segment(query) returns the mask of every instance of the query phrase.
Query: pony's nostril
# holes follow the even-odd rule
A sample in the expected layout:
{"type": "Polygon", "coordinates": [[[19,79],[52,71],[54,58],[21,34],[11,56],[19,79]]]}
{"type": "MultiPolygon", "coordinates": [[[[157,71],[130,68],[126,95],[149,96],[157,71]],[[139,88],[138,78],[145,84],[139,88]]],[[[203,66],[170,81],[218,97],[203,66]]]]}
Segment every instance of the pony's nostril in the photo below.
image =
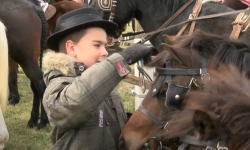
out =
{"type": "Polygon", "coordinates": [[[121,150],[126,150],[125,146],[126,146],[124,138],[120,138],[118,145],[118,149],[121,150]]]}

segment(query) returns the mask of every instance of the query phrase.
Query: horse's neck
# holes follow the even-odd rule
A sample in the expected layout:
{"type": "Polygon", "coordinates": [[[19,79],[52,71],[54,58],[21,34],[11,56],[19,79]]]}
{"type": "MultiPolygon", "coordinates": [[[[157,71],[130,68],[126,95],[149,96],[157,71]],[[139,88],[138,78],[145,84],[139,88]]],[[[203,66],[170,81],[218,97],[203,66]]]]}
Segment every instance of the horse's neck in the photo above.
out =
{"type": "MultiPolygon", "coordinates": [[[[157,30],[160,27],[182,6],[189,0],[134,0],[135,6],[136,6],[135,10],[135,17],[138,21],[146,33],[148,32],[157,30]],[[175,5],[175,8],[169,5],[172,2],[180,2],[179,6],[175,5]]],[[[174,20],[172,24],[175,24],[183,21],[187,19],[195,3],[194,1],[190,6],[186,9],[174,20]]],[[[158,51],[162,51],[162,49],[163,49],[161,45],[164,41],[163,37],[162,39],[162,35],[166,32],[162,32],[162,33],[151,39],[150,41],[152,44],[158,51]]],[[[167,31],[171,31],[171,33],[167,33],[169,35],[176,35],[178,29],[174,28],[176,29],[167,30],[167,31]]]]}

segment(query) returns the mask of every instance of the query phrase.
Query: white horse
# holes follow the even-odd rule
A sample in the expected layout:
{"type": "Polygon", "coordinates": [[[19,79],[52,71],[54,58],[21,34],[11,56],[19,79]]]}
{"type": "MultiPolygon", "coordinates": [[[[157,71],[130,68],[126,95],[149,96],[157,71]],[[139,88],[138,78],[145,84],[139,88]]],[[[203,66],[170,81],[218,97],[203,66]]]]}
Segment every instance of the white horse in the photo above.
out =
{"type": "Polygon", "coordinates": [[[8,46],[6,34],[6,28],[2,22],[0,22],[0,106],[1,104],[0,111],[0,150],[4,149],[5,145],[9,138],[9,134],[5,123],[2,111],[4,112],[6,108],[8,97],[8,46]]]}

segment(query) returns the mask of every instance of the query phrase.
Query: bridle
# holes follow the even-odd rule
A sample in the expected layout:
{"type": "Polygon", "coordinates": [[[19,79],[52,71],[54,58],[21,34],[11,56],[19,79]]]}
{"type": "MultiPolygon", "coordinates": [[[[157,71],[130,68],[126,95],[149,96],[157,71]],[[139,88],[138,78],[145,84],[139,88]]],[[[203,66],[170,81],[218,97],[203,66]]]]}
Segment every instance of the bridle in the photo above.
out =
{"type": "MultiPolygon", "coordinates": [[[[192,84],[203,89],[201,90],[206,90],[207,88],[206,83],[210,80],[210,76],[207,70],[207,61],[204,56],[200,56],[200,68],[196,69],[185,69],[173,68],[171,60],[165,61],[165,68],[156,68],[156,73],[158,73],[158,77],[157,81],[153,84],[152,96],[158,96],[160,89],[164,88],[161,83],[168,85],[166,90],[166,96],[165,107],[172,107],[177,109],[181,109],[192,88],[192,84]],[[172,76],[190,76],[192,77],[188,86],[188,87],[173,84],[172,80],[172,76]],[[202,83],[197,84],[198,77],[200,77],[202,83]]],[[[224,135],[221,136],[220,139],[217,139],[205,141],[198,140],[196,136],[185,135],[178,140],[173,141],[176,146],[178,146],[178,150],[187,150],[189,145],[193,145],[203,147],[205,147],[205,150],[228,150],[228,140],[229,140],[228,136],[224,135]],[[182,144],[178,143],[181,142],[182,144]]],[[[146,108],[140,105],[138,109],[160,128],[166,131],[169,124],[169,122],[163,123],[156,117],[149,112],[146,108]]],[[[157,150],[171,150],[170,148],[162,145],[162,137],[152,137],[147,141],[153,139],[160,144],[157,150]]],[[[148,143],[145,143],[144,146],[148,148],[148,143]]],[[[220,129],[223,130],[225,129],[220,129]]]]}
{"type": "Polygon", "coordinates": [[[183,144],[180,145],[178,149],[179,150],[187,150],[188,148],[188,146],[193,145],[203,147],[205,147],[205,150],[228,150],[228,142],[229,144],[228,140],[229,140],[228,136],[224,136],[220,139],[209,140],[207,141],[198,140],[197,137],[188,135],[186,135],[182,137],[181,136],[180,140],[183,144]]]}
{"type": "MultiPolygon", "coordinates": [[[[201,64],[200,68],[196,69],[185,69],[173,68],[171,61],[171,60],[166,61],[165,64],[165,68],[156,68],[156,73],[158,74],[158,78],[156,82],[154,83],[152,93],[151,93],[153,97],[158,95],[159,92],[162,88],[163,82],[166,86],[167,84],[165,106],[168,107],[172,107],[177,109],[181,109],[183,106],[185,99],[187,98],[190,91],[192,89],[192,85],[198,86],[205,90],[207,88],[205,83],[210,80],[210,76],[208,72],[207,71],[207,62],[205,57],[201,56],[200,59],[201,64]],[[188,86],[188,87],[173,84],[172,80],[172,76],[190,76],[192,77],[188,86]],[[201,85],[200,86],[197,82],[197,78],[200,76],[203,84],[201,85]]],[[[161,129],[166,129],[167,125],[168,127],[168,122],[166,123],[161,122],[158,118],[153,115],[142,105],[140,105],[138,109],[139,110],[145,115],[161,129]]],[[[167,149],[167,147],[162,146],[161,142],[159,137],[153,137],[149,139],[157,139],[156,141],[160,143],[161,147],[157,149],[162,150],[167,149]]]]}
{"type": "MultiPolygon", "coordinates": [[[[117,5],[115,4],[117,4],[117,0],[97,0],[97,3],[96,4],[98,8],[104,12],[108,12],[110,13],[109,20],[109,21],[113,22],[113,21],[115,14],[115,10],[117,5]]],[[[125,0],[134,14],[135,11],[131,1],[129,0],[125,0]]]]}
{"type": "MultiPolygon", "coordinates": [[[[200,76],[202,81],[204,82],[210,79],[209,73],[207,71],[207,62],[205,57],[201,56],[200,60],[201,64],[200,68],[198,69],[185,69],[173,68],[171,61],[171,60],[166,61],[165,66],[165,68],[156,68],[156,73],[158,74],[158,78],[156,82],[154,83],[152,93],[151,93],[153,97],[158,95],[159,92],[162,88],[162,83],[168,85],[166,91],[166,97],[165,106],[168,107],[172,107],[177,109],[181,109],[185,100],[188,96],[193,84],[197,86],[199,86],[197,82],[197,77],[200,76]],[[190,76],[192,77],[188,86],[187,87],[173,84],[172,77],[173,76],[190,76]]],[[[149,112],[141,105],[140,105],[138,109],[144,114],[152,121],[159,126],[163,125],[160,121],[149,112]]],[[[205,84],[201,85],[203,89],[207,88],[205,84]]]]}

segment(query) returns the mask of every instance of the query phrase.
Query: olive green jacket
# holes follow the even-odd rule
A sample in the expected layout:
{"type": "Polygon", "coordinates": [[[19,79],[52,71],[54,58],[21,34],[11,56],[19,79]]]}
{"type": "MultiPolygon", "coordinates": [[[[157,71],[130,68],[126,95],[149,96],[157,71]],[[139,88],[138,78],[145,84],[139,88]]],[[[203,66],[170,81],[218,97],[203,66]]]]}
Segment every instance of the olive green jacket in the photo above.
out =
{"type": "Polygon", "coordinates": [[[105,60],[92,66],[85,70],[83,63],[76,63],[73,58],[61,53],[48,52],[44,58],[44,65],[47,69],[44,75],[44,80],[47,86],[43,99],[44,107],[49,119],[49,121],[53,128],[51,135],[53,145],[53,149],[58,150],[116,150],[120,133],[125,124],[127,117],[122,102],[116,89],[115,89],[119,82],[129,73],[130,69],[128,65],[124,61],[123,57],[118,54],[113,54],[105,60]]]}

